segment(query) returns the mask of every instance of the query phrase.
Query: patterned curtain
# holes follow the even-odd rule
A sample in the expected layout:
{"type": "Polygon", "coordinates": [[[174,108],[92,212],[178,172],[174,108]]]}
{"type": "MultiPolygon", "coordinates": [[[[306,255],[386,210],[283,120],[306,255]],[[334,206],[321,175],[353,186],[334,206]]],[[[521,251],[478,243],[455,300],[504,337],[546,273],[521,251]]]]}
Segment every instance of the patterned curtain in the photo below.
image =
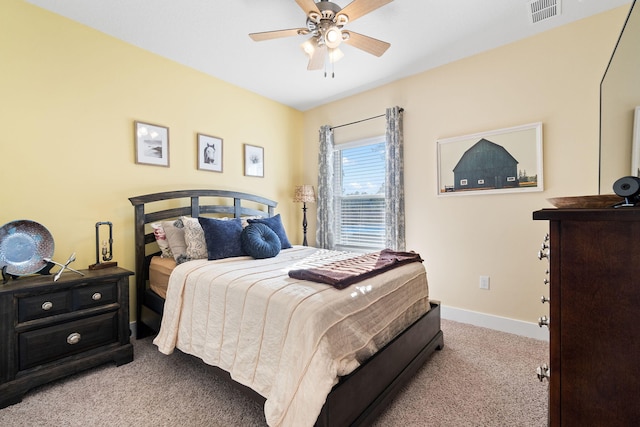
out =
{"type": "Polygon", "coordinates": [[[386,151],[387,173],[385,187],[385,195],[386,203],[385,208],[386,230],[386,247],[393,250],[404,251],[406,247],[405,232],[404,180],[403,145],[403,109],[397,106],[386,110],[386,151]]]}
{"type": "Polygon", "coordinates": [[[317,202],[316,245],[318,248],[329,249],[334,249],[334,205],[333,201],[334,191],[334,144],[333,131],[329,125],[325,125],[320,128],[319,135],[319,155],[318,159],[319,165],[318,175],[317,202]]]}

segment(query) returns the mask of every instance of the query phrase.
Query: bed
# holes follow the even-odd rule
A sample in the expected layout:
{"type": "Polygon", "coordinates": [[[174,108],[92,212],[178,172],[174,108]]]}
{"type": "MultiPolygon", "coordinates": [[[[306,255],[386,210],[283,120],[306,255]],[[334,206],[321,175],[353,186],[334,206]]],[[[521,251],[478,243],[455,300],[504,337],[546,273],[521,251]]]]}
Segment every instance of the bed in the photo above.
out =
{"type": "MultiPolygon", "coordinates": [[[[182,295],[193,304],[212,307],[210,317],[225,311],[225,328],[230,331],[235,326],[232,306],[215,309],[219,297],[205,304],[202,296],[187,293],[190,285],[206,270],[215,270],[217,276],[245,276],[243,268],[256,275],[251,281],[278,287],[281,280],[272,278],[318,256],[322,250],[293,245],[271,258],[257,259],[247,256],[225,258],[213,261],[194,259],[174,265],[172,259],[162,260],[152,225],[178,218],[192,219],[215,218],[263,218],[268,221],[274,220],[275,201],[245,193],[206,189],[165,192],[129,198],[135,210],[135,245],[137,338],[158,333],[154,341],[161,351],[169,353],[175,348],[195,356],[216,367],[217,372],[249,396],[265,404],[265,414],[270,425],[290,425],[304,419],[307,397],[313,408],[321,408],[314,425],[321,426],[369,425],[424,363],[434,351],[443,347],[439,303],[424,296],[410,302],[400,293],[415,294],[408,286],[418,286],[418,282],[427,280],[421,263],[412,263],[378,275],[375,279],[385,283],[377,284],[370,280],[339,291],[325,284],[303,281],[305,292],[310,292],[301,300],[312,307],[336,303],[342,292],[360,296],[350,300],[378,299],[376,292],[399,295],[398,300],[407,307],[401,316],[384,324],[390,328],[366,332],[372,335],[359,338],[367,343],[366,348],[346,357],[330,370],[336,377],[323,382],[313,375],[323,371],[323,359],[316,359],[316,353],[325,353],[312,346],[332,341],[334,347],[344,336],[327,334],[331,328],[323,329],[325,335],[307,349],[289,337],[308,334],[303,327],[295,334],[295,323],[282,335],[257,345],[266,354],[270,342],[280,340],[288,346],[288,351],[280,350],[283,355],[296,355],[278,362],[294,365],[308,353],[310,362],[301,368],[305,375],[288,379],[276,371],[261,374],[263,367],[253,360],[254,376],[247,379],[234,367],[251,356],[253,350],[243,350],[239,356],[232,356],[233,363],[224,361],[231,356],[222,349],[210,347],[209,331],[187,336],[177,334],[186,318],[180,301],[182,295]],[[302,418],[293,415],[279,416],[283,411],[270,409],[269,405],[277,407],[281,402],[269,394],[269,388],[293,381],[295,390],[291,413],[302,413],[302,418]],[[404,270],[412,279],[407,286],[391,279],[404,270]],[[168,287],[157,278],[163,276],[173,283],[168,287]],[[319,392],[321,403],[313,402],[319,392]],[[165,305],[168,311],[163,322],[165,305]],[[308,368],[317,365],[318,369],[308,368]]],[[[245,304],[264,304],[257,296],[254,285],[247,285],[244,294],[234,297],[232,292],[227,300],[240,299],[245,304]]],[[[258,329],[269,339],[266,325],[277,331],[277,315],[273,321],[267,314],[252,322],[262,322],[258,329]]],[[[244,327],[236,332],[237,340],[256,345],[246,330],[257,329],[244,327]]],[[[354,306],[354,313],[373,313],[377,308],[368,306],[366,311],[354,306]]],[[[234,289],[244,287],[234,280],[234,289]]],[[[194,319],[196,325],[207,323],[194,319]]],[[[312,409],[313,418],[319,412],[312,409]]],[[[203,311],[196,306],[195,312],[203,311]]]]}

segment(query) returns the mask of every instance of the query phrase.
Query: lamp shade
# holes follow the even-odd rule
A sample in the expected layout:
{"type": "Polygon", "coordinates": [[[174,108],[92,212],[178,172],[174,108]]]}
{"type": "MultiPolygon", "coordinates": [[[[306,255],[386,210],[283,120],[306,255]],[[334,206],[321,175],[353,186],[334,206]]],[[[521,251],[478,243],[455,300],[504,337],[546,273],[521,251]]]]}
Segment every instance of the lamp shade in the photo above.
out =
{"type": "Polygon", "coordinates": [[[324,42],[328,48],[336,48],[340,45],[343,40],[342,32],[338,27],[334,25],[327,30],[324,36],[324,42]]]}
{"type": "Polygon", "coordinates": [[[294,202],[299,202],[312,203],[316,202],[316,199],[314,187],[311,185],[301,185],[295,187],[294,202]]]}

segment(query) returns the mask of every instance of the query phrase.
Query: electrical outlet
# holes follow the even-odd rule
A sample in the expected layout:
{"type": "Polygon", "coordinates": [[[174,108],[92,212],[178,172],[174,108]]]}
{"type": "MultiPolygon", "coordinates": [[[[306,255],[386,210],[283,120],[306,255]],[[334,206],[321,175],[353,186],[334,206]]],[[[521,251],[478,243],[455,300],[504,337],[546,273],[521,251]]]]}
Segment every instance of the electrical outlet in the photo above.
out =
{"type": "Polygon", "coordinates": [[[490,288],[490,277],[488,276],[480,276],[479,287],[484,290],[489,290],[490,288]]]}

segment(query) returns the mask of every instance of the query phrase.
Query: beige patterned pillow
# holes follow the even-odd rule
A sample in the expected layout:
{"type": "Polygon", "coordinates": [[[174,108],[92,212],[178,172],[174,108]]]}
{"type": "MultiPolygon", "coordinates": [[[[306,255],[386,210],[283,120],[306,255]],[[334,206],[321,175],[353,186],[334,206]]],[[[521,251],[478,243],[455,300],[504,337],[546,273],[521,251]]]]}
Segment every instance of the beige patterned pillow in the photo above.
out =
{"type": "Polygon", "coordinates": [[[208,259],[208,254],[204,232],[197,218],[183,217],[182,219],[185,226],[184,231],[185,229],[186,255],[189,260],[202,259],[208,259]]]}

